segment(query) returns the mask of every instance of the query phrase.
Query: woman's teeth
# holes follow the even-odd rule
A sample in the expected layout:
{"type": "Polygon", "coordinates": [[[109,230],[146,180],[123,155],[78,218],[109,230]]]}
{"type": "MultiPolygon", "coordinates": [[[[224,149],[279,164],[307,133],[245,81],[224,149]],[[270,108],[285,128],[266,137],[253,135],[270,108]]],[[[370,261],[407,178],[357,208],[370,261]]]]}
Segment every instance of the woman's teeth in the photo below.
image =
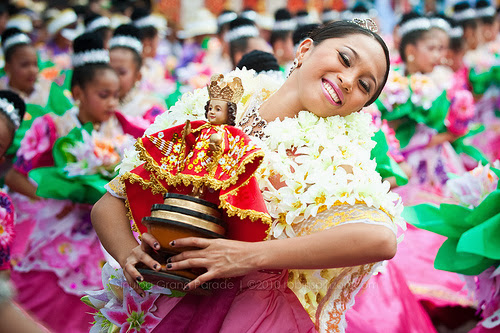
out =
{"type": "Polygon", "coordinates": [[[326,82],[323,82],[323,85],[326,90],[335,103],[340,103],[340,99],[335,91],[331,86],[331,85],[326,82]]]}

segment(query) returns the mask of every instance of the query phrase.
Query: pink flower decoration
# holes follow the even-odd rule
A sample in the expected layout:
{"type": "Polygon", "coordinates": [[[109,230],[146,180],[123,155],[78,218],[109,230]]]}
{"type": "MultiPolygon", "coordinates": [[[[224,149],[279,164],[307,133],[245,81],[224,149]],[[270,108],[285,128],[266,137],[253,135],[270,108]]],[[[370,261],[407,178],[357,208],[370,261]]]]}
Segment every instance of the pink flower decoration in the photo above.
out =
{"type": "Polygon", "coordinates": [[[44,116],[35,120],[30,129],[26,133],[23,139],[20,147],[18,151],[18,156],[23,156],[25,160],[31,160],[36,156],[46,151],[50,148],[50,139],[49,130],[46,123],[44,116]]]}
{"type": "Polygon", "coordinates": [[[60,268],[70,267],[75,268],[82,265],[81,258],[86,258],[90,251],[89,242],[84,240],[81,241],[77,241],[64,235],[61,235],[53,240],[51,245],[43,248],[42,251],[43,258],[51,267],[60,268]]]}
{"type": "Polygon", "coordinates": [[[451,101],[451,105],[445,122],[448,129],[451,133],[458,135],[462,135],[466,133],[468,129],[468,126],[473,117],[474,117],[475,111],[474,99],[471,92],[466,90],[459,90],[455,92],[455,93],[451,101]]]}
{"type": "Polygon", "coordinates": [[[154,303],[159,296],[158,294],[150,294],[147,292],[144,298],[139,297],[127,284],[124,289],[124,301],[122,307],[105,308],[101,309],[101,313],[112,323],[121,328],[119,333],[145,333],[149,332],[160,322],[160,318],[156,317],[150,311],[154,308],[154,303]],[[133,294],[137,295],[135,298],[133,294]]]}

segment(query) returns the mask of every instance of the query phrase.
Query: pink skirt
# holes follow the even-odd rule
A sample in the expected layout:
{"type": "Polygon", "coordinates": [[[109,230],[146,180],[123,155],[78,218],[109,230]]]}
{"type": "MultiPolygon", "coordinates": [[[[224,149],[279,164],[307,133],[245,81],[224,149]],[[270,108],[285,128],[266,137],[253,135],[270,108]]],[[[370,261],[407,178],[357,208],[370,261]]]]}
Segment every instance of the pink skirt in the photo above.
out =
{"type": "Polygon", "coordinates": [[[427,313],[409,289],[402,273],[391,260],[389,261],[384,271],[372,277],[358,294],[355,299],[355,305],[346,313],[347,327],[346,333],[362,333],[366,332],[368,326],[371,333],[435,333],[436,331],[427,313]]]}
{"type": "Polygon", "coordinates": [[[209,333],[224,332],[228,333],[239,332],[247,332],[314,333],[316,330],[312,321],[293,292],[287,286],[288,272],[283,270],[280,274],[259,272],[252,273],[244,277],[214,281],[218,286],[210,296],[185,295],[182,299],[163,298],[157,302],[158,312],[154,314],[164,317],[152,332],[163,332],[176,333],[187,332],[194,333],[198,332],[209,333]]]}
{"type": "Polygon", "coordinates": [[[79,296],[71,295],[64,292],[57,284],[58,278],[54,273],[50,272],[34,271],[27,273],[23,273],[12,271],[11,278],[17,290],[17,295],[16,302],[25,310],[38,320],[52,332],[57,333],[86,333],[90,331],[91,324],[94,320],[91,309],[81,301],[79,296]]]}
{"type": "Polygon", "coordinates": [[[398,267],[403,274],[408,283],[409,287],[419,300],[424,300],[432,302],[435,306],[474,306],[474,301],[468,294],[465,281],[460,278],[459,274],[438,270],[434,268],[434,260],[440,247],[446,239],[446,237],[408,225],[408,229],[405,233],[405,237],[398,247],[398,251],[393,261],[398,267]]]}

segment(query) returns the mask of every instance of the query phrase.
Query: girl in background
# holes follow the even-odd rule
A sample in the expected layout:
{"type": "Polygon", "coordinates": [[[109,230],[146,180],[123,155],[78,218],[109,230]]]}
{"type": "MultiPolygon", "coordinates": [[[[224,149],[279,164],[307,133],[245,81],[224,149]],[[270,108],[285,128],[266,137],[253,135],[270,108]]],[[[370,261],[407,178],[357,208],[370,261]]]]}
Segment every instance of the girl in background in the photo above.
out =
{"type": "Polygon", "coordinates": [[[3,89],[12,90],[22,97],[25,103],[36,104],[44,107],[47,103],[51,83],[38,77],[39,70],[37,53],[35,48],[31,45],[31,39],[17,28],[8,28],[2,35],[2,49],[4,53],[5,61],[5,68],[6,76],[1,82],[3,89]]]}
{"type": "Polygon", "coordinates": [[[145,91],[139,88],[142,77],[141,69],[143,64],[142,53],[142,46],[140,38],[140,30],[136,27],[129,24],[118,26],[110,42],[110,64],[118,75],[120,82],[120,89],[119,96],[120,102],[118,108],[122,114],[134,120],[147,125],[153,122],[156,116],[164,111],[165,103],[161,98],[156,96],[155,92],[151,92],[145,91]]]}
{"type": "MultiPolygon", "coordinates": [[[[94,154],[118,149],[120,142],[126,139],[125,134],[131,131],[137,136],[143,134],[116,113],[119,93],[119,79],[109,63],[109,55],[98,35],[87,33],[77,38],[74,45],[73,66],[74,70],[71,83],[71,90],[77,105],[60,116],[49,114],[36,119],[22,141],[14,167],[7,173],[6,182],[12,190],[18,193],[13,199],[17,209],[28,209],[33,206],[37,207],[32,216],[34,227],[29,239],[24,256],[14,269],[12,278],[18,290],[18,302],[55,332],[87,332],[92,318],[85,310],[85,306],[80,301],[83,291],[98,289],[101,285],[100,279],[95,277],[100,271],[104,256],[95,233],[90,223],[91,201],[73,197],[88,193],[89,187],[77,187],[65,193],[68,197],[56,197],[50,190],[60,193],[68,186],[79,186],[78,177],[67,183],[61,183],[61,178],[34,177],[34,173],[59,165],[60,160],[54,158],[61,147],[59,138],[64,137],[66,141],[73,135],[87,131],[92,133],[92,141],[85,141],[87,146],[93,142],[94,154]],[[44,198],[40,197],[39,193],[50,193],[44,198]]],[[[63,167],[62,175],[69,171],[63,167]]],[[[77,160],[88,158],[80,156],[77,160]]],[[[82,170],[90,168],[90,164],[82,170]]]]}

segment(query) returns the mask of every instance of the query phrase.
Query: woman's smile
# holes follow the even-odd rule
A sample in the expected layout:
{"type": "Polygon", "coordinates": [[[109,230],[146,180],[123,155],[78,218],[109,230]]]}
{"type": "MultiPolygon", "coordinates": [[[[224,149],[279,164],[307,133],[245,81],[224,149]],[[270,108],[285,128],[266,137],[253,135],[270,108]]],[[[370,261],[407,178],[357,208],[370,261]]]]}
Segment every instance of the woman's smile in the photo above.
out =
{"type": "Polygon", "coordinates": [[[339,87],[334,83],[324,78],[322,80],[322,84],[323,92],[326,97],[331,104],[336,105],[342,105],[344,97],[339,87]]]}

